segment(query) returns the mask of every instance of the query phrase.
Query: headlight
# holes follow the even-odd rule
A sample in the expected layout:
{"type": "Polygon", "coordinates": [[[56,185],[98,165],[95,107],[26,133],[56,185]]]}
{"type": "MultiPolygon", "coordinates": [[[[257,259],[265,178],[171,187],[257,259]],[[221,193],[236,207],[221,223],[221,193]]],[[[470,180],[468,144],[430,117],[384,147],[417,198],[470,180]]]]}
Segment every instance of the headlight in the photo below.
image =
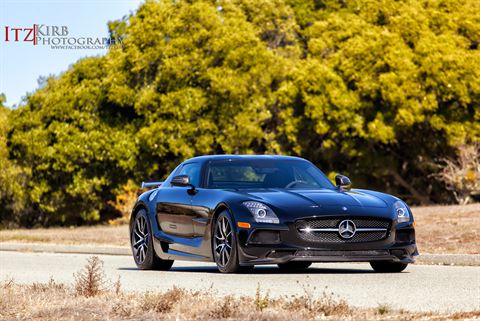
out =
{"type": "Polygon", "coordinates": [[[254,201],[247,201],[242,204],[250,211],[254,218],[256,222],[263,223],[271,223],[276,224],[280,223],[278,218],[272,210],[266,205],[262,203],[254,201]]]}
{"type": "Polygon", "coordinates": [[[393,206],[398,223],[408,222],[410,221],[410,217],[408,209],[405,203],[401,201],[396,201],[393,206]]]}

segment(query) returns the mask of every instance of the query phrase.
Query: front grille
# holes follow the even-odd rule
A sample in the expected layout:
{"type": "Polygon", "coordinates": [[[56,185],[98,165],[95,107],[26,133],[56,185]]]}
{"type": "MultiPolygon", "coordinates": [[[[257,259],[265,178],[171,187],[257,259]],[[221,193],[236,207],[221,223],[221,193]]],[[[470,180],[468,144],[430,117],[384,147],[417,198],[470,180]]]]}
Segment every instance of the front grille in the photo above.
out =
{"type": "Polygon", "coordinates": [[[357,218],[340,217],[336,218],[313,218],[298,220],[295,224],[299,237],[305,241],[327,243],[357,243],[377,241],[384,239],[388,235],[388,231],[390,226],[390,220],[377,218],[357,218]],[[377,228],[386,229],[383,231],[370,231],[366,232],[362,231],[356,231],[352,238],[346,239],[341,237],[337,231],[306,231],[303,229],[338,229],[340,222],[347,219],[353,221],[357,229],[366,228],[377,228]]]}

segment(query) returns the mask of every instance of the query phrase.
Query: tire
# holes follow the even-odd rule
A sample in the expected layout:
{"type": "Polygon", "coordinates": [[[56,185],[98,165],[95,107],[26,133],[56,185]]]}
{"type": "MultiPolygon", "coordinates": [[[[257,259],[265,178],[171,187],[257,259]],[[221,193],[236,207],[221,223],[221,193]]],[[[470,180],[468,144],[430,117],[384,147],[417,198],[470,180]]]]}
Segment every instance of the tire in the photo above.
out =
{"type": "Polygon", "coordinates": [[[160,259],[156,254],[153,245],[151,224],[145,209],[141,209],[136,213],[134,218],[132,221],[130,240],[131,240],[131,247],[134,260],[138,268],[145,270],[163,270],[165,271],[170,269],[174,262],[173,260],[166,260],[160,259]]]}
{"type": "Polygon", "coordinates": [[[248,271],[248,267],[244,268],[240,266],[238,256],[237,243],[237,239],[232,218],[228,211],[224,211],[218,215],[213,225],[212,236],[212,249],[213,257],[219,271],[223,273],[236,273],[246,271],[248,271]]]}
{"type": "Polygon", "coordinates": [[[369,263],[376,273],[398,273],[403,271],[408,265],[408,263],[395,262],[387,261],[373,261],[369,263]]]}
{"type": "Polygon", "coordinates": [[[304,261],[291,261],[289,262],[278,264],[278,266],[280,269],[281,270],[287,272],[299,271],[304,270],[311,266],[312,262],[304,261]]]}

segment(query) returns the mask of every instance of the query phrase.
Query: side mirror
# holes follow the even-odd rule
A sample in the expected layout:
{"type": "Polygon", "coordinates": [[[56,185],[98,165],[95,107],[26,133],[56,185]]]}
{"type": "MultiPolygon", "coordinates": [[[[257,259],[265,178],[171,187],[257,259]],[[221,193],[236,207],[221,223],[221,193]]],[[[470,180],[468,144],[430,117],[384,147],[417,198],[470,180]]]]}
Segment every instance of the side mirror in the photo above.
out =
{"type": "Polygon", "coordinates": [[[191,186],[189,176],[187,175],[177,175],[172,178],[171,183],[172,186],[185,187],[191,186]]]}
{"type": "Polygon", "coordinates": [[[190,187],[190,189],[188,191],[189,194],[192,195],[196,194],[197,192],[194,185],[190,183],[190,180],[188,175],[177,175],[172,178],[171,183],[172,186],[183,187],[190,187]]]}
{"type": "Polygon", "coordinates": [[[335,177],[335,182],[338,189],[344,191],[349,191],[351,188],[351,183],[350,179],[346,176],[338,174],[335,177]]]}

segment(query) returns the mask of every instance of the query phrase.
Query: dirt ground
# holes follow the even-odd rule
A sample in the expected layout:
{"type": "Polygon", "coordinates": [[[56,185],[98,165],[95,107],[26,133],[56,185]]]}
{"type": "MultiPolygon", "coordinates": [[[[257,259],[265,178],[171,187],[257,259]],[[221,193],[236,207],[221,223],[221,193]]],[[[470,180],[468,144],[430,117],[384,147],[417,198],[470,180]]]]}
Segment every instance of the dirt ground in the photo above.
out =
{"type": "Polygon", "coordinates": [[[95,226],[75,227],[35,228],[37,229],[22,229],[0,230],[0,242],[22,242],[43,243],[66,244],[80,245],[83,244],[96,244],[118,246],[129,246],[129,238],[128,225],[120,225],[116,226],[104,225],[99,225],[95,226]]]}
{"type": "MultiPolygon", "coordinates": [[[[480,203],[462,206],[445,206],[413,207],[412,209],[416,223],[416,233],[418,249],[421,253],[444,254],[480,254],[480,203]]],[[[95,244],[121,246],[129,246],[128,225],[113,226],[103,225],[87,227],[51,228],[0,230],[0,242],[20,242],[70,244],[95,244]]]]}
{"type": "Polygon", "coordinates": [[[445,254],[480,254],[480,204],[471,204],[462,206],[446,206],[414,207],[412,210],[416,223],[416,235],[417,243],[420,253],[445,254]]]}

